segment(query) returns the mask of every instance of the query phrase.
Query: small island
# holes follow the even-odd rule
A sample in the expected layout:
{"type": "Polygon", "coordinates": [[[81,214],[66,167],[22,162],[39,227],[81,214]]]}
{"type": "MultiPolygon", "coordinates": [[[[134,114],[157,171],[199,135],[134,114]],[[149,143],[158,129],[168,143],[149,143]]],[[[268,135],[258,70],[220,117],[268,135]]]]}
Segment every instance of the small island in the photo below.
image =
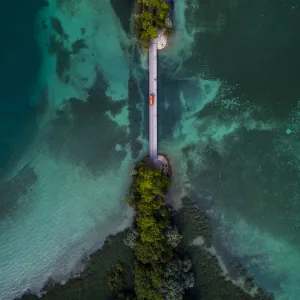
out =
{"type": "Polygon", "coordinates": [[[167,38],[173,33],[172,27],[172,23],[170,17],[170,5],[163,0],[138,0],[137,7],[138,14],[135,17],[134,25],[135,29],[135,33],[143,49],[148,50],[151,41],[149,40],[159,38],[158,45],[159,50],[165,48],[167,44],[167,38]]]}
{"type": "Polygon", "coordinates": [[[151,300],[178,299],[182,299],[186,289],[193,287],[195,279],[191,259],[186,255],[182,255],[177,249],[182,237],[179,233],[177,228],[172,221],[172,209],[166,205],[166,196],[170,186],[171,182],[168,172],[164,172],[164,168],[157,168],[153,166],[151,161],[147,158],[136,166],[132,171],[132,185],[129,193],[126,199],[128,204],[135,209],[136,215],[134,223],[132,228],[124,239],[124,243],[133,250],[134,254],[133,274],[134,282],[134,289],[130,291],[124,289],[125,285],[122,281],[122,273],[124,269],[123,265],[118,264],[112,273],[108,278],[108,284],[111,290],[115,295],[117,299],[147,299],[151,300]]]}
{"type": "Polygon", "coordinates": [[[261,288],[257,287],[252,279],[247,276],[245,269],[239,266],[240,278],[244,283],[239,286],[235,286],[228,275],[224,275],[224,271],[220,267],[217,258],[212,255],[210,250],[212,246],[209,228],[206,218],[202,215],[193,202],[187,198],[182,199],[184,207],[179,211],[175,211],[171,206],[166,204],[166,197],[171,184],[171,167],[166,155],[159,155],[162,163],[160,168],[155,167],[148,157],[138,164],[131,170],[132,182],[126,201],[136,212],[134,223],[123,239],[124,244],[129,248],[132,254],[131,263],[126,265],[119,261],[115,263],[105,280],[115,300],[165,300],[200,299],[215,300],[220,299],[269,300],[273,299],[273,295],[264,292],[261,288]],[[201,243],[195,242],[201,239],[201,243]]]}

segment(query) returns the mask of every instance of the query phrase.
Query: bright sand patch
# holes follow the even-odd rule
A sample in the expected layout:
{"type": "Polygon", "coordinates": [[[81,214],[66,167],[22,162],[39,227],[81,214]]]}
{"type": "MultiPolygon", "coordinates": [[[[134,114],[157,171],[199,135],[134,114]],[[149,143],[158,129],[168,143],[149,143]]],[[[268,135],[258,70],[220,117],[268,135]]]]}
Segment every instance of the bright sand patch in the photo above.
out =
{"type": "Polygon", "coordinates": [[[156,40],[157,40],[157,48],[158,50],[162,50],[167,47],[167,38],[162,30],[161,32],[159,32],[158,36],[156,40]]]}

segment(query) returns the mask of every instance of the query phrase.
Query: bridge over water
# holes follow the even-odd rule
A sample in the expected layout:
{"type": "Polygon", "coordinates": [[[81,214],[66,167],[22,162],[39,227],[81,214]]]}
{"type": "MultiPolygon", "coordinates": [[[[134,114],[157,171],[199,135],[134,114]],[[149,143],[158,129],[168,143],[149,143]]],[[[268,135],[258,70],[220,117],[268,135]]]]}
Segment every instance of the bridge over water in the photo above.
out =
{"type": "Polygon", "coordinates": [[[157,163],[158,150],[157,131],[157,104],[158,100],[157,93],[157,52],[158,52],[157,48],[157,44],[158,40],[154,39],[150,41],[149,54],[149,152],[150,158],[155,166],[157,163]],[[151,104],[150,100],[151,95],[153,100],[151,104]]]}
{"type": "Polygon", "coordinates": [[[162,156],[158,156],[158,140],[157,135],[158,137],[157,126],[158,121],[157,114],[158,95],[157,90],[157,58],[158,50],[164,49],[167,45],[167,40],[163,32],[160,32],[157,38],[150,41],[149,54],[149,154],[150,158],[155,166],[160,167],[164,162],[160,161],[163,159],[162,156]]]}

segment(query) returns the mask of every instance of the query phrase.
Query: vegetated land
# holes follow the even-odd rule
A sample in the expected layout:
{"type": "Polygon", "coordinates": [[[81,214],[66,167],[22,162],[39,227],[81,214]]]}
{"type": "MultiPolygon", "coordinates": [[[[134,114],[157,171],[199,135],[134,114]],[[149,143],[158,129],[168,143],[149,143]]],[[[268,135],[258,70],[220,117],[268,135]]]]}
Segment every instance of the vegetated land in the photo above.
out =
{"type": "MultiPolygon", "coordinates": [[[[239,276],[246,280],[242,288],[233,284],[220,268],[217,258],[208,251],[212,244],[208,222],[204,215],[200,212],[194,202],[187,198],[182,198],[182,208],[177,213],[165,204],[165,197],[170,185],[170,178],[162,173],[159,169],[155,169],[149,161],[145,160],[137,165],[132,171],[133,182],[126,201],[136,210],[136,218],[132,227],[114,236],[108,237],[103,247],[98,251],[91,255],[85,270],[79,278],[69,280],[65,285],[55,284],[49,282],[45,288],[46,294],[41,297],[45,300],[100,300],[122,299],[127,300],[139,299],[214,300],[270,300],[274,298],[260,288],[256,287],[254,282],[242,269],[239,276]],[[193,243],[198,237],[202,240],[202,244],[193,243]],[[256,289],[256,293],[249,294],[256,289]]],[[[37,296],[27,294],[21,298],[28,300],[38,299],[37,296]]]]}
{"type": "Polygon", "coordinates": [[[193,287],[194,283],[194,273],[192,270],[192,261],[187,257],[183,257],[175,250],[182,238],[176,227],[172,226],[171,219],[171,210],[166,204],[166,196],[171,183],[170,179],[161,169],[155,168],[150,160],[146,159],[137,165],[132,171],[133,177],[132,187],[127,198],[128,204],[135,209],[136,213],[135,223],[133,228],[128,234],[124,242],[129,247],[133,249],[135,258],[133,270],[134,282],[134,290],[129,294],[123,289],[124,285],[121,279],[123,267],[118,265],[108,279],[108,283],[111,289],[115,294],[117,299],[146,299],[150,300],[177,299],[182,299],[186,289],[193,287]]]}
{"type": "Polygon", "coordinates": [[[136,18],[135,23],[135,32],[139,41],[141,45],[145,50],[149,48],[150,39],[157,38],[159,30],[164,30],[164,34],[168,36],[172,34],[172,24],[169,18],[169,13],[170,9],[168,4],[163,1],[165,0],[138,0],[139,9],[139,13],[136,18]]]}
{"type": "Polygon", "coordinates": [[[121,264],[117,264],[108,278],[108,284],[117,299],[158,300],[205,299],[209,300],[234,299],[238,300],[259,299],[269,300],[273,298],[261,289],[256,287],[252,279],[246,277],[245,271],[240,273],[240,277],[245,279],[244,284],[237,288],[230,280],[228,276],[222,275],[222,271],[215,256],[210,253],[208,249],[212,246],[208,224],[206,219],[191,200],[187,198],[182,199],[184,207],[176,214],[170,206],[166,206],[166,197],[171,181],[160,169],[154,168],[150,160],[144,160],[135,167],[132,172],[133,181],[132,186],[126,200],[129,205],[135,209],[136,213],[135,223],[124,240],[125,244],[134,251],[133,278],[133,287],[130,291],[125,288],[124,273],[124,268],[121,264]],[[197,238],[201,240],[202,248],[192,243],[197,238]],[[179,231],[186,235],[180,235],[179,231]]]}

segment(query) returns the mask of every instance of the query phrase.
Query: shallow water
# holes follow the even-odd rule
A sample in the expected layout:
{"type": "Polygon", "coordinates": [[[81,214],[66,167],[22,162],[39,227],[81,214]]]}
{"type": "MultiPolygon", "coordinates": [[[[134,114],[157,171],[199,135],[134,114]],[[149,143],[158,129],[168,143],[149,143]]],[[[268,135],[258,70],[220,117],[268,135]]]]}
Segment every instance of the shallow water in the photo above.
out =
{"type": "MultiPolygon", "coordinates": [[[[1,147],[2,178],[0,184],[1,206],[0,237],[0,266],[3,282],[0,287],[0,299],[11,299],[28,288],[37,293],[49,276],[61,281],[82,268],[81,257],[101,246],[107,235],[119,231],[131,223],[131,211],[124,207],[123,200],[129,181],[129,170],[133,163],[147,153],[148,124],[147,119],[147,57],[137,51],[130,29],[129,19],[133,1],[71,1],[58,0],[49,2],[34,19],[37,23],[36,37],[40,48],[41,62],[37,54],[25,82],[15,77],[20,95],[7,92],[10,105],[21,99],[23,104],[11,106],[21,114],[19,118],[8,118],[8,112],[1,109],[1,143],[10,137],[11,143],[1,147]],[[30,103],[30,113],[25,114],[25,103],[30,103]],[[19,128],[7,120],[20,120],[19,128]],[[14,130],[16,135],[9,134],[5,129],[14,130]],[[17,145],[14,156],[11,144],[17,145]]],[[[300,60],[297,54],[300,47],[297,30],[299,21],[298,5],[266,0],[256,4],[251,1],[230,1],[221,5],[211,1],[176,1],[174,17],[176,32],[168,49],[159,55],[159,124],[160,150],[170,157],[175,172],[173,200],[178,206],[180,195],[189,194],[213,220],[214,238],[234,256],[240,258],[260,283],[275,293],[278,299],[298,299],[299,238],[298,219],[299,160],[297,156],[300,114],[298,102],[297,73],[300,60]]],[[[18,67],[27,74],[26,65],[18,67]]]]}

